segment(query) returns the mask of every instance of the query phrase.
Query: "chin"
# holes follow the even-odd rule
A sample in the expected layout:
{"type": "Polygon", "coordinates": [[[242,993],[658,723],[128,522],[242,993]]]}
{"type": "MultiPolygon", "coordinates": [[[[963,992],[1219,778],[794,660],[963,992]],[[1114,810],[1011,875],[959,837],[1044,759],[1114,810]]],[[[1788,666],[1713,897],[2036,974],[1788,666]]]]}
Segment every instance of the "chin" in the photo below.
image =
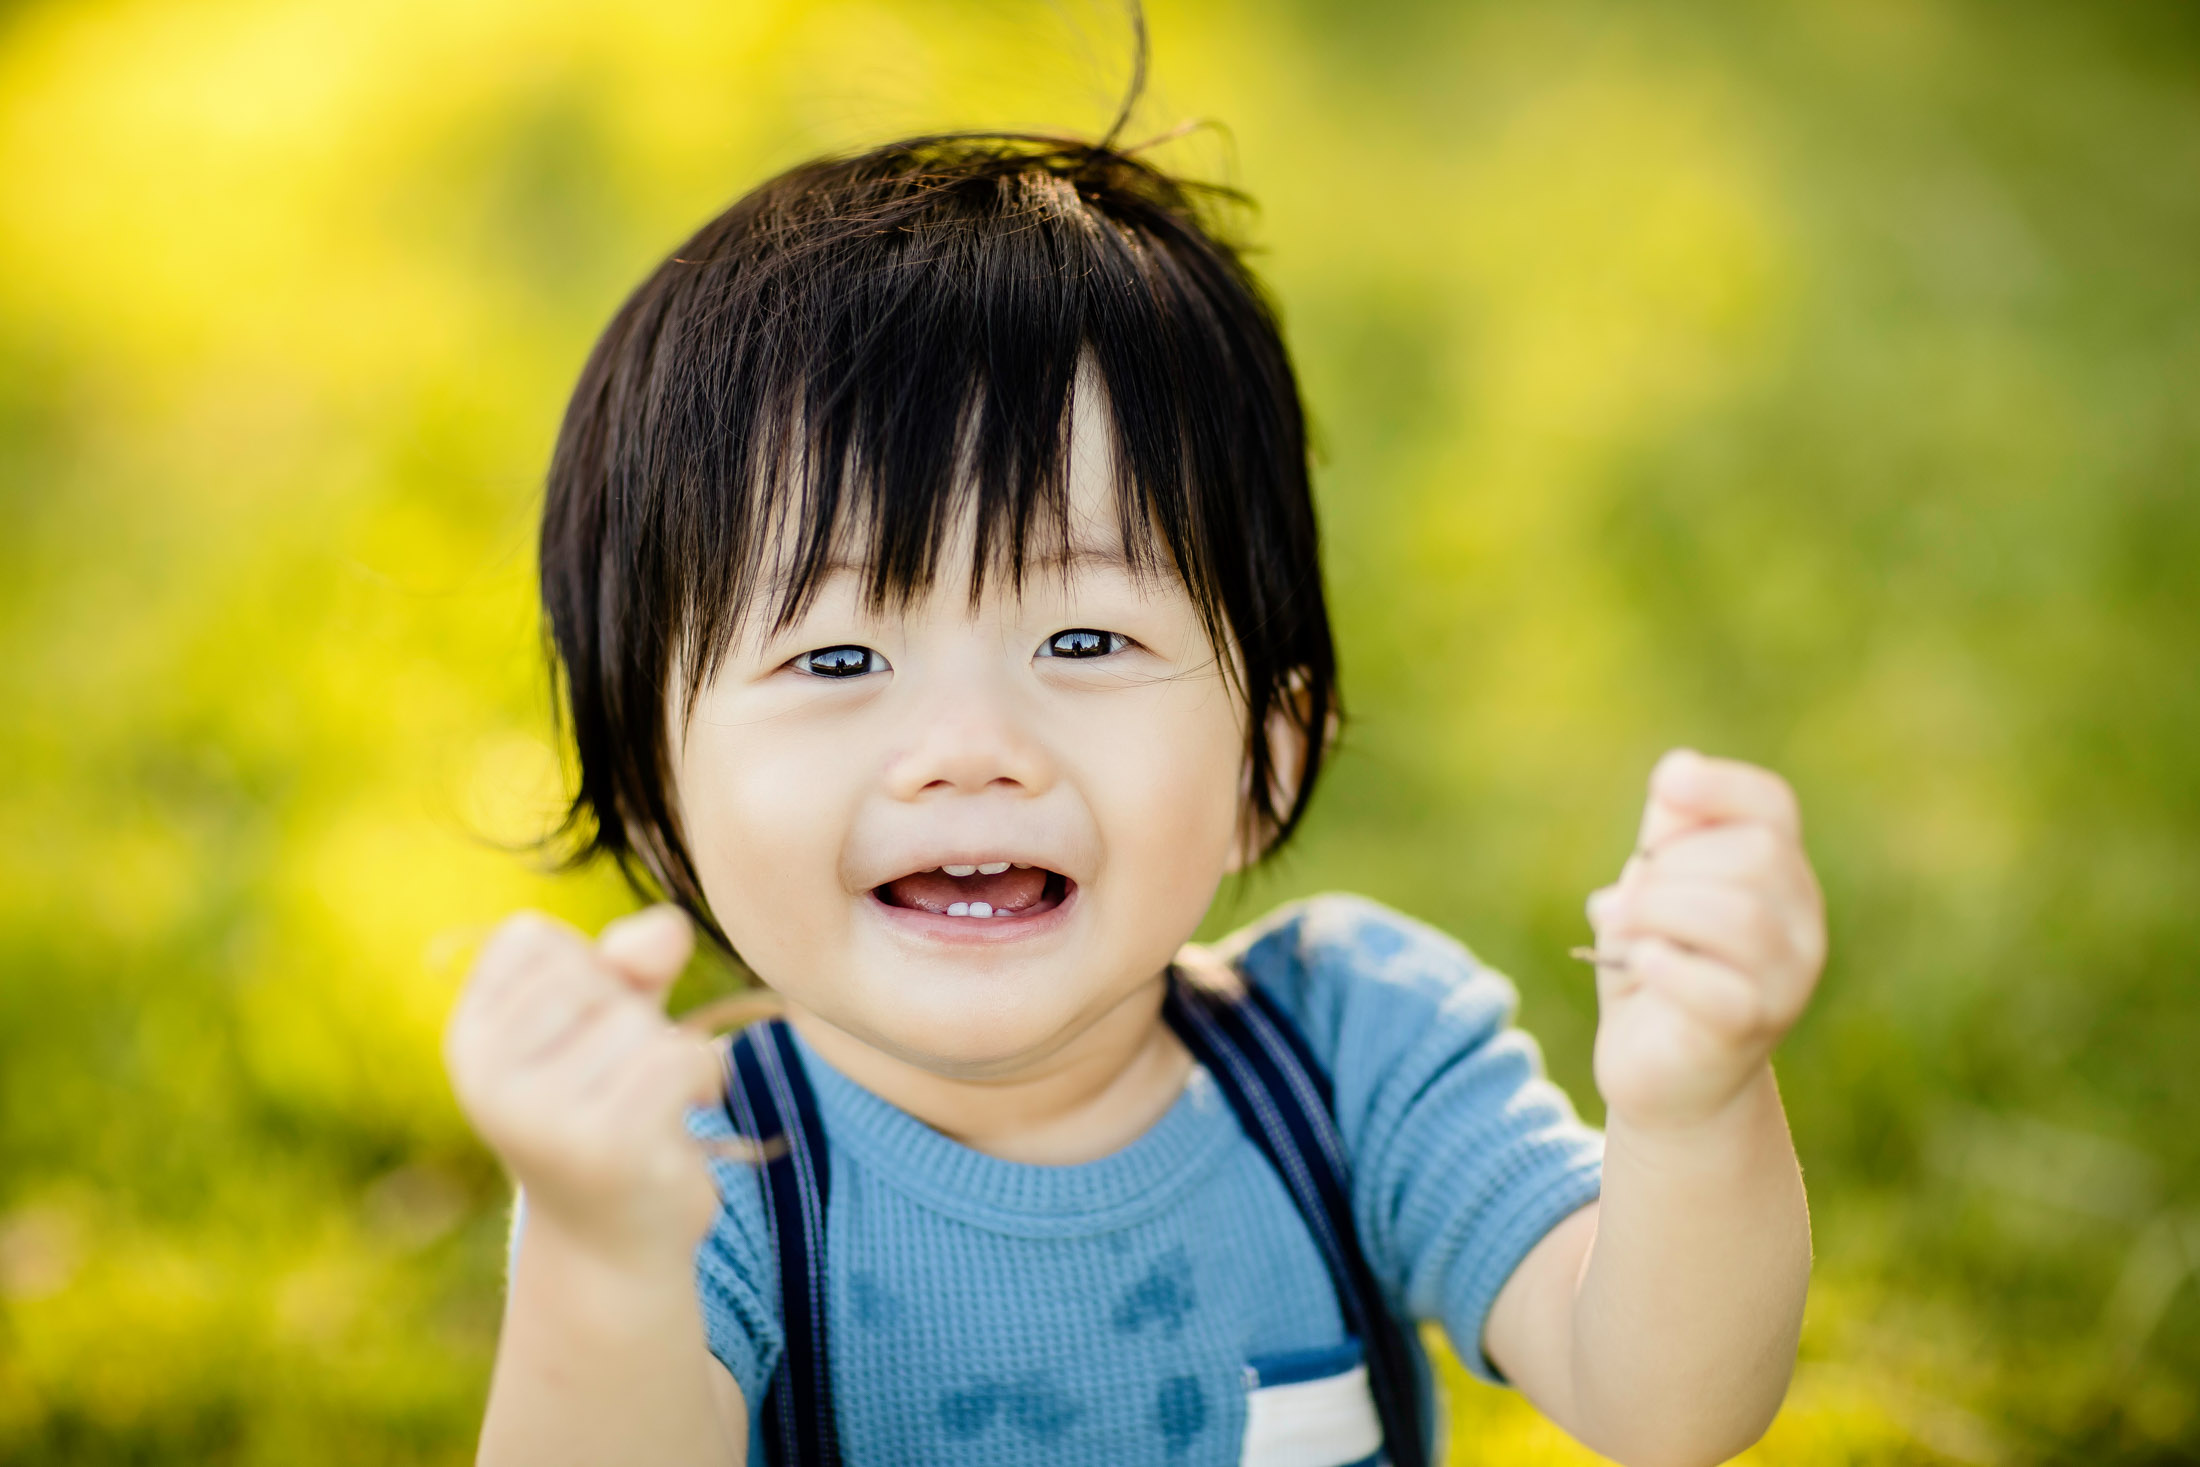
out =
{"type": "Polygon", "coordinates": [[[940,1073],[977,1075],[1008,1069],[1048,1052],[1082,1028],[1102,1005],[1098,997],[1052,974],[1044,981],[1033,975],[964,972],[953,974],[901,974],[893,992],[864,1007],[875,1021],[855,1031],[909,1062],[940,1073]]]}

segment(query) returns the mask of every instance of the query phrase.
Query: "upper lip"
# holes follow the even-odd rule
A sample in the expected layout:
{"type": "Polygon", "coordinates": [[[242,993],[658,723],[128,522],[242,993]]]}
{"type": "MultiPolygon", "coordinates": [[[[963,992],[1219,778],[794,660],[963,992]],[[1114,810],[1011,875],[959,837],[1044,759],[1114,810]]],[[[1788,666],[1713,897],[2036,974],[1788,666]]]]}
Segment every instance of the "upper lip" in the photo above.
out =
{"type": "Polygon", "coordinates": [[[1076,880],[1061,856],[1009,842],[993,845],[966,843],[956,845],[918,848],[906,856],[885,858],[871,867],[865,878],[864,890],[871,890],[906,876],[934,870],[947,865],[981,865],[1005,860],[1013,864],[1040,868],[1076,880]]]}

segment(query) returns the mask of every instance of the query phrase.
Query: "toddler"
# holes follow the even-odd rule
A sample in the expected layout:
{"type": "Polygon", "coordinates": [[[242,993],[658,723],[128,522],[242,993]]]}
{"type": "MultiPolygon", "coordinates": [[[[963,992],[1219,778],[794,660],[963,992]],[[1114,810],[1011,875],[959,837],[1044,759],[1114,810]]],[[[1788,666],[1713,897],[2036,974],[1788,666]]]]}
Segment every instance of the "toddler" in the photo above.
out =
{"type": "Polygon", "coordinates": [[[579,761],[578,828],[664,904],[611,924],[595,941],[537,915],[511,918],[484,948],[450,1025],[446,1056],[461,1105],[520,1185],[508,1301],[479,1453],[484,1463],[997,1463],[1420,1467],[1435,1454],[1433,1395],[1415,1327],[1437,1322],[1471,1371],[1512,1384],[1583,1443],[1628,1464],[1712,1463],[1748,1446],[1774,1416],[1792,1368],[1810,1261],[1805,1197],[1767,1056],[1804,1007],[1824,957],[1823,915],[1787,786],[1763,770],[1677,751],[1653,771],[1637,853],[1589,903],[1601,1012],[1594,1062],[1608,1128],[1584,1128],[1511,1021],[1513,992],[1453,941],[1364,899],[1296,903],[1209,950],[1186,946],[1223,878],[1283,844],[1306,810],[1340,717],[1297,386],[1271,312],[1202,194],[1110,144],[955,134],[802,166],[752,192],[669,257],[620,310],[586,365],[556,448],[542,530],[542,585],[579,761]],[[665,1019],[662,997],[690,954],[691,924],[741,957],[781,1006],[730,1044],[665,1019]]]}

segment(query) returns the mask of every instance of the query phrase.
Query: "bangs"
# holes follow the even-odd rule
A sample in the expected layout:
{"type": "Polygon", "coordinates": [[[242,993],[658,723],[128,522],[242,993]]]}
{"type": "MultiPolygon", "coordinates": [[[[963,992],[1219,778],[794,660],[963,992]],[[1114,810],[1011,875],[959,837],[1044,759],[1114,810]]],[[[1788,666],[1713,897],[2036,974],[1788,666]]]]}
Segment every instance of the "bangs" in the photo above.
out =
{"type": "MultiPolygon", "coordinates": [[[[757,404],[752,433],[758,451],[718,501],[721,524],[698,518],[694,562],[726,565],[731,573],[698,584],[676,611],[686,687],[699,689],[743,632],[780,632],[801,618],[832,573],[854,570],[867,610],[899,608],[930,593],[942,573],[961,574],[973,609],[991,585],[1019,594],[1033,569],[1060,569],[1087,553],[1117,557],[1134,578],[1181,578],[1217,648],[1227,646],[1227,619],[1201,541],[1183,420],[1139,413],[1136,399],[1121,413],[1089,343],[1069,335],[1056,345],[1026,327],[1022,333],[1033,357],[1056,352],[1073,367],[997,379],[988,360],[952,335],[953,313],[942,312],[939,331],[911,332],[930,358],[848,378],[823,410],[806,406],[824,396],[817,381],[783,384],[757,404]],[[1079,541],[1071,525],[1071,475],[1082,435],[1103,435],[1114,543],[1079,541]]],[[[1024,325],[1011,316],[996,328],[1004,336],[1024,325]]]]}
{"type": "MultiPolygon", "coordinates": [[[[1073,414],[1088,412],[1108,443],[1121,556],[1136,574],[1179,577],[1256,718],[1297,678],[1326,720],[1332,711],[1331,662],[1296,386],[1270,309],[1213,218],[1243,201],[1226,189],[1188,185],[1114,149],[1045,138],[957,135],[918,139],[797,168],[752,192],[669,257],[622,308],[583,371],[552,468],[543,539],[543,589],[582,760],[574,817],[593,821],[595,849],[639,852],[663,889],[686,901],[689,880],[667,784],[661,726],[668,681],[685,688],[689,708],[745,624],[791,625],[838,566],[856,564],[874,609],[929,593],[965,524],[972,532],[967,592],[975,601],[992,582],[1020,591],[1030,570],[1068,555],[1073,414]],[[592,733],[606,745],[592,770],[592,733]]],[[[1271,838],[1295,822],[1304,790],[1257,812],[1271,838]]],[[[1267,774],[1264,740],[1248,756],[1267,774]]]]}

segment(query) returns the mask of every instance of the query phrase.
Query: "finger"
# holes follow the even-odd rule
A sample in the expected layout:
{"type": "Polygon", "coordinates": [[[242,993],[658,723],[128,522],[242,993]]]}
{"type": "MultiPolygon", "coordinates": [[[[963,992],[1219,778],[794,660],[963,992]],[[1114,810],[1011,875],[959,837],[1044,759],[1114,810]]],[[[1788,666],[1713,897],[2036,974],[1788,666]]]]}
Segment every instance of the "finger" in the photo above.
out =
{"type": "Polygon", "coordinates": [[[659,904],[608,923],[596,943],[596,952],[634,991],[661,1002],[690,959],[694,949],[693,929],[685,914],[675,905],[659,904]]]}
{"type": "Polygon", "coordinates": [[[1623,868],[1620,880],[1624,883],[1637,872],[1643,862],[1675,837],[1699,823],[1692,816],[1658,799],[1654,793],[1647,796],[1639,823],[1635,846],[1623,868]]]}
{"type": "Polygon", "coordinates": [[[1808,862],[1796,840],[1766,824],[1751,822],[1692,827],[1668,838],[1645,863],[1656,876],[1732,881],[1766,889],[1799,894],[1816,888],[1809,878],[1808,862]]]}
{"type": "Polygon", "coordinates": [[[723,1050],[716,1042],[682,1031],[676,1031],[664,1040],[665,1068],[669,1092],[683,1113],[690,1108],[715,1106],[723,1098],[726,1079],[723,1050]]]}
{"type": "Polygon", "coordinates": [[[624,985],[601,963],[583,942],[556,949],[483,1014],[483,1025],[499,1052],[521,1063],[540,1062],[562,1048],[608,1004],[630,995],[624,985]]]}
{"type": "Polygon", "coordinates": [[[1634,856],[1629,863],[1630,871],[1644,857],[1660,848],[1675,836],[1703,822],[1696,812],[1665,797],[1661,788],[1670,768],[1703,761],[1705,757],[1687,748],[1674,748],[1663,755],[1653,769],[1647,783],[1644,808],[1638,827],[1634,856]]]}
{"type": "Polygon", "coordinates": [[[501,1072],[546,1050],[581,1014],[587,989],[571,970],[572,953],[554,951],[497,984],[487,984],[463,1001],[446,1035],[446,1057],[454,1073],[501,1072]]]}
{"type": "Polygon", "coordinates": [[[537,1016],[560,1007],[577,1007],[594,992],[611,986],[611,981],[595,958],[587,938],[565,924],[529,915],[501,958],[509,966],[485,992],[476,1020],[490,1034],[507,1038],[516,1033],[535,1033],[541,1022],[537,1016]]]}
{"type": "Polygon", "coordinates": [[[1647,937],[1630,944],[1630,969],[1642,990],[1662,996],[1729,1043],[1741,1043],[1761,1035],[1768,1025],[1768,1012],[1759,986],[1730,966],[1698,952],[1689,951],[1658,937],[1647,937]]]}
{"type": "Polygon", "coordinates": [[[629,1057],[653,1044],[668,1027],[662,1017],[630,994],[619,993],[591,1015],[586,1027],[579,1029],[555,1054],[555,1082],[574,1094],[588,1094],[607,1086],[629,1057]]]}
{"type": "Polygon", "coordinates": [[[1611,945],[1612,958],[1596,962],[1596,984],[1600,1006],[1605,1006],[1632,993],[1641,986],[1641,980],[1633,970],[1631,945],[1615,943],[1611,945]]]}
{"type": "Polygon", "coordinates": [[[593,984],[545,983],[530,1003],[508,1021],[505,1033],[506,1052],[519,1064],[538,1064],[556,1059],[591,1031],[616,996],[607,985],[600,982],[593,984]]]}
{"type": "Polygon", "coordinates": [[[1625,894],[1609,920],[1610,934],[1619,939],[1655,937],[1688,947],[1748,972],[1761,974],[1788,965],[1794,957],[1786,928],[1772,914],[1771,905],[1759,894],[1732,883],[1702,880],[1654,878],[1625,894]]]}
{"type": "Polygon", "coordinates": [[[586,938],[569,926],[539,912],[525,911],[513,914],[498,925],[477,955],[462,1002],[478,1010],[491,1008],[510,999],[515,990],[524,988],[531,975],[563,953],[586,945],[586,938]]]}
{"type": "Polygon", "coordinates": [[[1714,758],[1686,749],[1675,749],[1659,761],[1650,779],[1650,810],[1646,812],[1643,835],[1649,849],[1689,826],[1745,822],[1761,822],[1791,837],[1800,839],[1800,812],[1793,791],[1784,779],[1768,770],[1742,762],[1714,758]]]}
{"type": "Polygon", "coordinates": [[[685,1115],[692,1107],[714,1104],[720,1097],[724,1077],[709,1044],[692,1035],[668,1026],[649,1037],[647,1043],[626,1055],[605,1080],[602,1091],[604,1104],[614,1111],[640,1118],[647,1124],[685,1124],[685,1115]]]}
{"type": "Polygon", "coordinates": [[[1754,822],[1697,828],[1673,838],[1660,848],[1651,865],[1658,878],[1726,882],[1758,893],[1767,901],[1774,915],[1785,923],[1790,945],[1799,953],[1823,950],[1823,897],[1811,865],[1797,840],[1766,825],[1754,822]]]}

